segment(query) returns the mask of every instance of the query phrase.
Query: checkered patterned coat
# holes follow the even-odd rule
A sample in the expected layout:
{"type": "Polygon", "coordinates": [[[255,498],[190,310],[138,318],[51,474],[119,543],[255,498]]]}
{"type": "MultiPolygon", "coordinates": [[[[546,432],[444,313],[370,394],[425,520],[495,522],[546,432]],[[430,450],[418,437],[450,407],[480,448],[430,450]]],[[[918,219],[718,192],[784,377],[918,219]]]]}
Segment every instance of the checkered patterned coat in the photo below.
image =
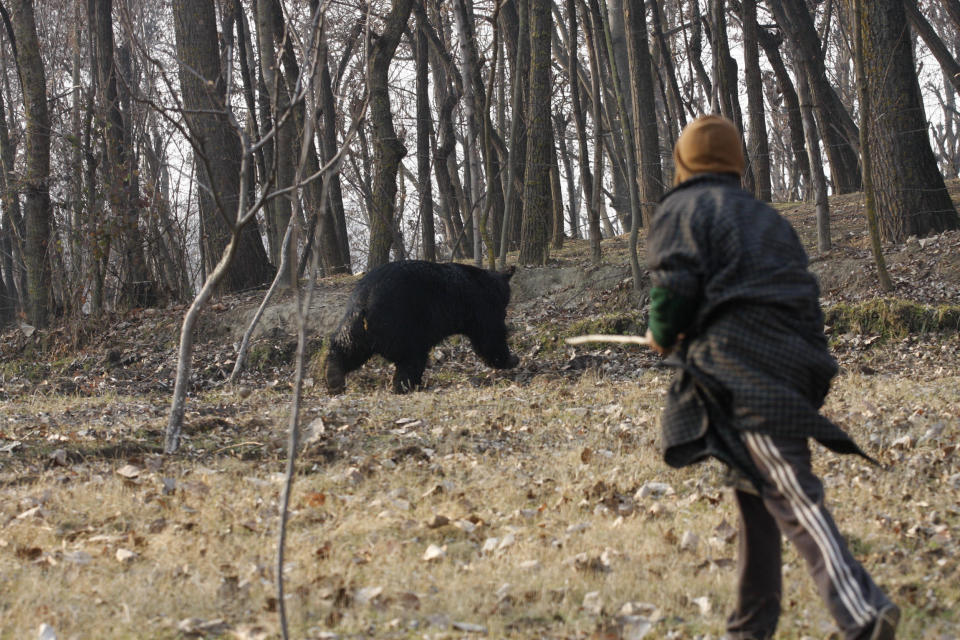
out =
{"type": "Polygon", "coordinates": [[[662,417],[664,457],[668,464],[681,467],[711,455],[749,472],[752,467],[736,431],[754,431],[781,437],[812,437],[840,453],[862,453],[845,432],[818,412],[838,367],[827,348],[817,282],[807,269],[808,259],[795,231],[779,213],[741,189],[734,178],[707,173],[683,183],[664,196],[653,219],[647,243],[647,261],[653,284],[699,301],[696,317],[676,355],[669,361],[681,368],[671,387],[662,417]]]}

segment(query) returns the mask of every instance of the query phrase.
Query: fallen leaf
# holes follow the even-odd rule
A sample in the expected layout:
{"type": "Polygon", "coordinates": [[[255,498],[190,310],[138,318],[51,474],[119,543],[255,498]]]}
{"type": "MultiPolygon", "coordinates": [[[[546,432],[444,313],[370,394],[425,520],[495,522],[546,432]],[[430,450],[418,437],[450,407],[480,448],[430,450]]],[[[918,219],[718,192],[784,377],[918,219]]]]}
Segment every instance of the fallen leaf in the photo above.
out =
{"type": "Polygon", "coordinates": [[[428,562],[440,560],[444,558],[446,554],[446,548],[431,543],[427,548],[422,557],[423,560],[428,562]]]}
{"type": "Polygon", "coordinates": [[[702,597],[695,598],[691,600],[692,603],[697,605],[700,611],[701,615],[709,615],[712,609],[712,605],[711,602],[707,596],[700,596],[702,597]]]}
{"type": "Polygon", "coordinates": [[[115,554],[116,559],[120,562],[124,564],[130,563],[138,557],[138,553],[122,548],[118,548],[115,554]]]}
{"type": "Polygon", "coordinates": [[[446,516],[438,514],[429,522],[425,525],[431,529],[435,529],[446,525],[450,523],[450,519],[446,516]]]}
{"type": "Polygon", "coordinates": [[[137,467],[131,464],[128,464],[116,470],[116,474],[128,479],[135,479],[139,477],[141,470],[137,467]]]}
{"type": "Polygon", "coordinates": [[[588,613],[594,615],[601,615],[603,608],[603,601],[599,591],[586,592],[582,602],[582,608],[588,613]]]}

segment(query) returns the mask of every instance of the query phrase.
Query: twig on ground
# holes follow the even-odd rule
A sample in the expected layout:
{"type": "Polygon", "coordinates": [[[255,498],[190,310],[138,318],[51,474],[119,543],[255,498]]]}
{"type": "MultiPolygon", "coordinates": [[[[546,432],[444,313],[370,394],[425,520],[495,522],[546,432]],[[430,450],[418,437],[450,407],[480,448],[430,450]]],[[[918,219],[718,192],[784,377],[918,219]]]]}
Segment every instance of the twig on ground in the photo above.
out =
{"type": "Polygon", "coordinates": [[[617,335],[589,334],[568,338],[564,341],[568,344],[575,345],[598,342],[605,343],[636,344],[634,345],[648,346],[652,343],[644,336],[617,335]]]}

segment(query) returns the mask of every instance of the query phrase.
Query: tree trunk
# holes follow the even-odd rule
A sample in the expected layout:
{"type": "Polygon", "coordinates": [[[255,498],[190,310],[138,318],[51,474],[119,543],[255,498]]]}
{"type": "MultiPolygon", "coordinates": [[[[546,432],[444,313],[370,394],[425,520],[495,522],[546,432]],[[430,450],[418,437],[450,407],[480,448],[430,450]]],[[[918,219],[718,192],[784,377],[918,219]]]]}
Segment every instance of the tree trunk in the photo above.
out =
{"type": "Polygon", "coordinates": [[[520,251],[519,260],[521,264],[545,265],[549,255],[549,242],[553,207],[550,180],[550,170],[555,161],[551,144],[551,80],[550,76],[552,16],[550,10],[550,0],[529,0],[530,26],[530,49],[529,102],[527,110],[527,144],[520,251]]]}
{"type": "Polygon", "coordinates": [[[502,14],[507,35],[508,50],[514,49],[511,69],[510,126],[504,218],[501,236],[499,263],[501,270],[505,265],[507,252],[518,245],[520,237],[519,230],[522,222],[524,171],[524,162],[527,151],[527,126],[525,114],[529,90],[528,82],[530,75],[529,0],[515,0],[516,12],[508,10],[514,5],[506,5],[502,14]]]}
{"type": "MultiPolygon", "coordinates": [[[[660,158],[659,135],[654,97],[654,86],[643,2],[625,2],[624,7],[624,20],[626,24],[630,71],[630,79],[633,119],[633,136],[638,158],[641,213],[644,226],[649,227],[656,206],[663,192],[663,182],[660,158]]],[[[631,231],[632,245],[635,252],[635,237],[637,229],[635,224],[631,231]]]]}
{"type": "Polygon", "coordinates": [[[16,237],[15,228],[16,220],[21,217],[19,197],[14,187],[14,161],[17,151],[13,148],[9,135],[6,116],[6,108],[3,98],[3,93],[0,89],[0,205],[2,212],[0,219],[0,267],[3,271],[0,275],[3,285],[3,294],[0,298],[0,324],[4,325],[13,321],[17,307],[17,281],[13,251],[16,237]]]}
{"type": "Polygon", "coordinates": [[[759,41],[772,68],[782,95],[788,123],[791,149],[805,187],[811,192],[811,172],[804,134],[805,129],[800,110],[800,102],[780,52],[780,48],[783,44],[783,39],[768,32],[764,29],[759,29],[757,33],[759,41]]]}
{"type": "MultiPolygon", "coordinates": [[[[274,149],[275,153],[273,165],[275,173],[271,189],[286,189],[292,186],[294,177],[294,160],[296,156],[296,121],[290,112],[291,102],[276,53],[275,40],[281,39],[274,32],[276,25],[274,0],[259,0],[257,4],[256,24],[260,57],[260,69],[270,101],[271,118],[277,128],[274,149]],[[281,116],[285,114],[289,115],[281,123],[281,116]]],[[[268,225],[268,234],[271,262],[279,266],[284,241],[292,210],[291,196],[285,195],[274,200],[271,211],[272,221],[268,225]]],[[[290,271],[286,270],[280,274],[280,286],[290,285],[290,271]]]]}
{"type": "Polygon", "coordinates": [[[49,249],[52,210],[49,191],[51,130],[47,105],[46,80],[36,27],[33,4],[30,0],[13,0],[9,2],[11,21],[18,48],[17,65],[22,87],[25,118],[25,152],[26,167],[22,182],[25,195],[24,210],[25,228],[24,251],[28,290],[27,321],[35,327],[46,327],[50,321],[51,301],[51,273],[49,249]]]}
{"type": "Polygon", "coordinates": [[[903,0],[903,5],[910,24],[917,32],[927,45],[940,65],[944,73],[944,78],[948,79],[956,92],[960,93],[960,65],[950,52],[931,25],[919,10],[916,0],[903,0]]]}
{"type": "Polygon", "coordinates": [[[860,173],[857,167],[856,147],[859,136],[858,129],[828,80],[826,74],[823,52],[812,18],[804,0],[766,0],[777,22],[785,31],[794,47],[796,56],[806,73],[815,104],[818,126],[825,143],[835,193],[843,194],[858,191],[860,187],[860,173]]]}
{"type": "Polygon", "coordinates": [[[873,180],[872,159],[872,143],[870,134],[872,114],[872,94],[866,66],[865,35],[865,16],[861,0],[853,0],[855,30],[855,61],[857,72],[858,95],[860,102],[862,119],[860,129],[860,142],[862,158],[863,182],[865,198],[865,208],[872,248],[877,267],[880,286],[883,291],[891,291],[893,286],[887,270],[881,246],[876,207],[876,198],[873,180]]]}
{"type": "MultiPolygon", "coordinates": [[[[577,138],[578,150],[578,164],[581,184],[586,205],[588,220],[592,220],[594,214],[593,205],[592,175],[589,163],[588,148],[586,134],[586,123],[580,98],[579,67],[576,42],[578,42],[576,0],[566,0],[566,4],[568,23],[568,37],[569,49],[567,58],[571,97],[571,105],[577,138]]],[[[570,198],[572,202],[581,200],[571,191],[570,198]]],[[[577,227],[574,237],[581,237],[578,220],[577,227]]]]}
{"type": "MultiPolygon", "coordinates": [[[[337,252],[332,263],[327,265],[328,273],[352,273],[352,267],[340,176],[341,172],[337,171],[326,175],[328,193],[325,205],[336,237],[337,252]]],[[[328,163],[337,153],[337,131],[336,108],[329,63],[329,50],[325,42],[321,53],[320,88],[320,102],[323,121],[320,131],[321,150],[323,162],[328,163]]]]}
{"type": "Polygon", "coordinates": [[[412,0],[394,0],[390,12],[386,18],[383,31],[370,45],[368,69],[368,84],[370,121],[373,127],[374,162],[375,166],[373,186],[369,250],[367,270],[387,263],[394,237],[395,209],[399,163],[406,154],[406,149],[397,136],[394,126],[389,94],[388,79],[389,68],[412,9],[412,0]]]}
{"type": "Polygon", "coordinates": [[[816,213],[818,244],[818,249],[821,253],[830,250],[831,246],[829,219],[829,209],[826,183],[820,151],[820,142],[813,111],[812,100],[805,73],[799,68],[797,73],[801,115],[802,119],[812,183],[808,186],[816,206],[816,213]]]}
{"type": "Polygon", "coordinates": [[[712,0],[712,19],[715,79],[715,94],[721,114],[731,120],[739,131],[745,160],[745,168],[742,179],[743,186],[747,191],[755,192],[754,169],[744,139],[745,134],[739,98],[738,72],[736,62],[730,53],[729,43],[727,35],[725,0],[712,0]]]}
{"type": "MultiPolygon", "coordinates": [[[[174,0],[173,8],[177,55],[180,62],[179,76],[184,109],[184,118],[188,126],[198,169],[198,178],[206,187],[199,189],[203,235],[201,241],[205,272],[212,273],[230,240],[231,228],[238,218],[241,155],[242,151],[237,133],[232,129],[226,114],[225,95],[225,82],[221,74],[217,44],[218,38],[213,0],[174,0]]],[[[235,253],[237,259],[231,262],[218,287],[223,292],[245,290],[270,281],[273,273],[255,222],[251,222],[241,233],[235,253]]]]}
{"type": "Polygon", "coordinates": [[[765,202],[771,201],[770,158],[764,107],[761,71],[759,61],[757,13],[757,0],[741,0],[741,16],[743,35],[744,64],[749,116],[749,131],[748,154],[754,177],[754,196],[765,202]]]}
{"type": "Polygon", "coordinates": [[[554,118],[559,158],[564,168],[568,197],[568,221],[570,228],[570,238],[579,239],[583,236],[580,229],[579,213],[581,201],[575,181],[572,158],[567,140],[567,129],[568,121],[558,114],[554,118]]]}
{"type": "Polygon", "coordinates": [[[656,39],[657,64],[662,66],[662,71],[669,89],[666,93],[666,98],[669,109],[673,114],[668,127],[671,146],[686,123],[683,99],[678,85],[674,61],[675,57],[665,33],[661,2],[649,0],[653,33],[656,39]]]}
{"type": "Polygon", "coordinates": [[[904,28],[906,18],[901,0],[871,0],[862,7],[858,25],[862,34],[863,78],[859,85],[866,87],[861,99],[868,98],[871,110],[861,110],[862,123],[871,121],[869,140],[873,152],[871,177],[877,192],[877,201],[881,233],[884,240],[900,242],[910,235],[925,236],[960,227],[960,219],[947,191],[930,145],[922,98],[913,58],[909,31],[904,28]]]}
{"type": "Polygon", "coordinates": [[[421,26],[423,19],[418,16],[417,21],[418,26],[415,39],[416,91],[417,141],[417,171],[422,244],[421,253],[424,260],[436,261],[435,233],[433,211],[432,183],[430,173],[430,132],[433,126],[429,101],[429,88],[428,47],[427,38],[421,26]]]}

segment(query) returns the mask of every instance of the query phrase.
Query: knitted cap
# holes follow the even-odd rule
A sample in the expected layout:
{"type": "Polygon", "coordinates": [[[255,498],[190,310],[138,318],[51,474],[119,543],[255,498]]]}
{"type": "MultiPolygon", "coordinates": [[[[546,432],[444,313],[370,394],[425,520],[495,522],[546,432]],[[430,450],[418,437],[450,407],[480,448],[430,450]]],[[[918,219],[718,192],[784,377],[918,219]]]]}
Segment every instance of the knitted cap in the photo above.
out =
{"type": "Polygon", "coordinates": [[[699,117],[685,127],[674,147],[675,178],[673,185],[677,185],[700,173],[730,173],[742,175],[745,169],[745,161],[739,132],[731,121],[723,117],[715,115],[705,115],[699,117]]]}

